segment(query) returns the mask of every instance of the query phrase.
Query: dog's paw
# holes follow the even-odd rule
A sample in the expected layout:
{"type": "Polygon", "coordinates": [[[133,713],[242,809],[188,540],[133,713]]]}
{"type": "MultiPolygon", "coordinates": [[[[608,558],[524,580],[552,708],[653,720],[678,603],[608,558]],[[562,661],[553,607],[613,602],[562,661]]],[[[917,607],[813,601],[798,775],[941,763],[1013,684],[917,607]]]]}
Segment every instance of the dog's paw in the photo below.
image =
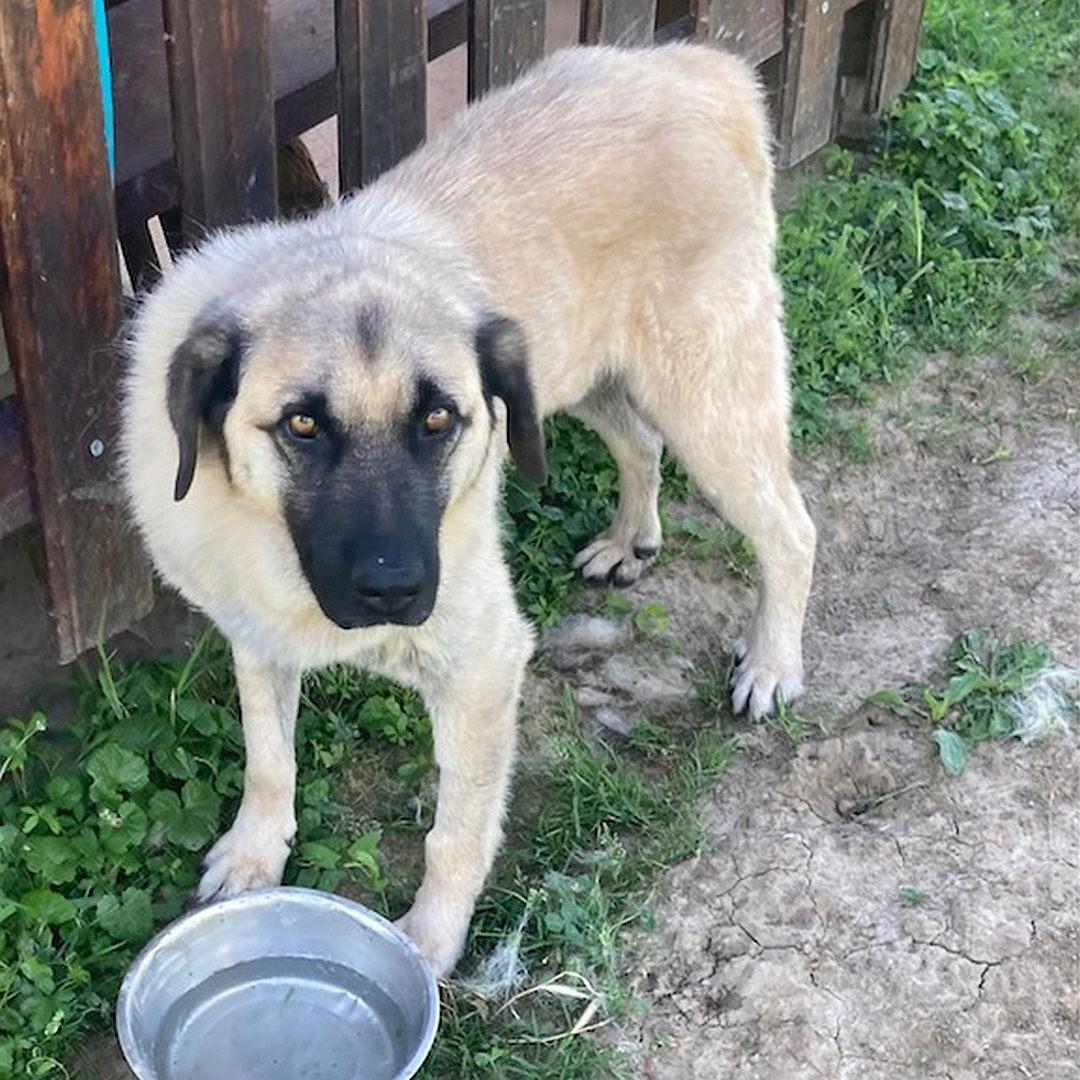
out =
{"type": "Polygon", "coordinates": [[[244,892],[272,887],[280,882],[291,848],[291,833],[288,839],[278,830],[261,827],[244,827],[238,822],[214,844],[204,860],[204,873],[198,886],[197,895],[199,902],[228,898],[244,892]]]}
{"type": "Polygon", "coordinates": [[[732,679],[732,708],[736,715],[746,711],[752,720],[757,720],[775,711],[781,704],[791,702],[803,692],[801,664],[797,662],[786,664],[761,656],[741,638],[733,647],[737,663],[732,679]]]}
{"type": "Polygon", "coordinates": [[[438,979],[449,976],[463,951],[472,911],[465,914],[455,913],[451,907],[424,902],[418,898],[410,910],[397,921],[396,925],[415,943],[438,979]]]}
{"type": "Polygon", "coordinates": [[[658,543],[641,544],[623,541],[607,532],[598,536],[575,557],[572,565],[588,580],[596,582],[609,582],[619,586],[627,586],[636,582],[655,557],[658,549],[658,543]]]}

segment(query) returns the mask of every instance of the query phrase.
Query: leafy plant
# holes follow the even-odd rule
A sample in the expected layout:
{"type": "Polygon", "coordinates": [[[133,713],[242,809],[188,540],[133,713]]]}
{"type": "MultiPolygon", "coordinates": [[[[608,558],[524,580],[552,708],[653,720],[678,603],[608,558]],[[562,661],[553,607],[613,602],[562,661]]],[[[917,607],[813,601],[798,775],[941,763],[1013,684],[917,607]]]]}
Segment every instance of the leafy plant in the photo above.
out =
{"type": "MultiPolygon", "coordinates": [[[[67,740],[51,738],[43,715],[8,722],[0,731],[0,953],[14,960],[0,967],[0,1077],[61,1075],[65,1047],[82,1027],[108,1019],[120,978],[137,947],[184,909],[199,878],[199,856],[232,819],[242,785],[242,752],[231,673],[224,644],[215,633],[202,636],[185,662],[156,661],[119,665],[102,655],[96,672],[84,671],[79,682],[80,719],[67,740]]],[[[287,881],[333,890],[349,875],[378,897],[387,887],[379,847],[382,833],[368,822],[351,822],[322,769],[343,766],[361,739],[374,737],[417,748],[416,760],[429,762],[427,721],[414,696],[336,670],[307,681],[299,726],[298,838],[287,881]],[[369,690],[359,727],[346,720],[369,690]]]]}
{"type": "Polygon", "coordinates": [[[943,682],[913,685],[872,695],[870,702],[885,705],[901,715],[918,717],[931,725],[943,767],[950,776],[962,773],[972,749],[983,741],[1007,736],[1032,737],[1035,733],[1028,720],[1030,698],[1048,685],[1053,695],[1052,708],[1058,716],[1079,711],[1080,691],[1076,675],[1053,667],[1046,644],[1021,640],[1006,643],[983,629],[962,633],[951,645],[946,657],[946,669],[943,682]]]}
{"type": "Polygon", "coordinates": [[[914,83],[889,114],[881,153],[860,158],[834,147],[823,155],[824,176],[806,185],[796,205],[781,220],[779,268],[787,296],[787,323],[792,345],[793,433],[803,445],[839,440],[854,452],[866,452],[865,432],[844,405],[867,401],[876,386],[905,372],[913,348],[967,351],[978,347],[1006,314],[1020,306],[1054,269],[1055,252],[1049,242],[1059,231],[1075,229],[1078,213],[1075,158],[1080,141],[1080,102],[1076,89],[1075,54],[1080,35],[1072,9],[1065,2],[1027,4],[1022,17],[1011,4],[962,1],[927,5],[923,49],[914,83]]]}

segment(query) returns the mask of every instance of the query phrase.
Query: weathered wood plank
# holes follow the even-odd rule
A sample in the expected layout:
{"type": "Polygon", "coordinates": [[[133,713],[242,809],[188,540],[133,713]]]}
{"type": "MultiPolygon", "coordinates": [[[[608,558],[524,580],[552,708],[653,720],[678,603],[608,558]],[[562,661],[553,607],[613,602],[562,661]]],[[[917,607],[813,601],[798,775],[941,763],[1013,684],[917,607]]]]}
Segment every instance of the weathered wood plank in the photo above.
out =
{"type": "Polygon", "coordinates": [[[780,52],[784,44],[785,0],[694,0],[697,4],[696,37],[714,42],[740,55],[753,64],[757,65],[780,52]]]}
{"type": "Polygon", "coordinates": [[[529,66],[544,55],[545,0],[469,0],[469,23],[468,96],[470,100],[514,80],[529,66]]]}
{"type": "Polygon", "coordinates": [[[606,44],[633,47],[649,45],[654,40],[657,17],[657,0],[581,0],[581,41],[590,44],[606,44]]]}
{"type": "Polygon", "coordinates": [[[151,603],[150,577],[135,533],[125,525],[114,474],[120,360],[112,344],[120,324],[121,294],[115,230],[91,5],[59,0],[26,0],[6,6],[0,24],[0,308],[20,401],[33,488],[34,507],[42,532],[48,584],[61,661],[68,661],[103,636],[143,615],[151,603]]]}
{"type": "Polygon", "coordinates": [[[277,201],[275,162],[274,95],[271,78],[268,0],[164,0],[163,7],[176,159],[179,170],[186,239],[197,239],[204,231],[227,224],[275,216],[277,201]]]}
{"type": "Polygon", "coordinates": [[[337,53],[339,177],[342,193],[358,188],[396,163],[424,140],[426,119],[426,22],[422,0],[335,0],[337,53]]]}
{"type": "Polygon", "coordinates": [[[34,520],[30,492],[30,476],[26,466],[26,458],[16,398],[10,397],[0,401],[0,536],[4,536],[34,520]]]}
{"type": "Polygon", "coordinates": [[[797,163],[831,140],[837,113],[840,47],[844,9],[841,4],[832,0],[789,0],[789,16],[785,34],[784,67],[781,88],[778,163],[782,168],[797,163]]]}
{"type": "Polygon", "coordinates": [[[876,114],[888,108],[907,86],[916,68],[924,9],[926,0],[877,0],[877,14],[874,31],[870,71],[869,112],[876,114]]]}

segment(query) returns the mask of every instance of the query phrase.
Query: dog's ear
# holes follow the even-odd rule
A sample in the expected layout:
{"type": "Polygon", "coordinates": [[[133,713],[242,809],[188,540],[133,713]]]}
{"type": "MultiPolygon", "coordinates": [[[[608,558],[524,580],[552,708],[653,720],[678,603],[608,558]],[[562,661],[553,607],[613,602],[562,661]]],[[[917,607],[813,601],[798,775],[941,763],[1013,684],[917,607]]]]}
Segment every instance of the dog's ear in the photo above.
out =
{"type": "Polygon", "coordinates": [[[168,411],[179,445],[179,462],[173,496],[178,502],[185,497],[193,481],[197,457],[200,423],[220,433],[227,412],[236,396],[244,341],[243,331],[232,313],[214,309],[197,319],[187,337],[173,353],[168,374],[168,411]]]}
{"type": "Polygon", "coordinates": [[[508,438],[510,450],[518,469],[534,483],[544,484],[547,472],[544,434],[541,418],[538,414],[531,380],[529,374],[526,341],[521,327],[509,318],[493,315],[486,318],[476,332],[476,344],[484,393],[488,398],[497,397],[504,401],[508,416],[508,438]]]}

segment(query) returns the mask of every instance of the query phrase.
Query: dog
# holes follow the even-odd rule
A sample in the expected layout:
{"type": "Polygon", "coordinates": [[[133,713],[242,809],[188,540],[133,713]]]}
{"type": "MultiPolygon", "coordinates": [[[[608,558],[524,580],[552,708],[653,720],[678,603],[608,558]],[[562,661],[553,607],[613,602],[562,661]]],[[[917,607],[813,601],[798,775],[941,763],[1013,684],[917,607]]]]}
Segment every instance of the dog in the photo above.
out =
{"type": "Polygon", "coordinates": [[[160,575],[211,617],[232,644],[246,754],[244,791],[235,822],[207,855],[198,895],[206,900],[279,883],[295,831],[294,729],[302,671],[344,661],[418,689],[430,711],[439,776],[437,813],[425,841],[425,874],[402,925],[440,976],[453,969],[499,843],[515,743],[515,710],[535,635],[518,610],[501,549],[498,509],[507,450],[522,474],[540,484],[546,475],[543,416],[564,409],[600,433],[618,465],[621,489],[611,525],[575,559],[586,578],[631,584],[653,558],[662,538],[657,506],[661,450],[666,444],[716,509],[754,543],[762,574],[756,613],[737,649],[732,706],[758,717],[802,689],[801,634],[812,574],[816,533],[789,470],[789,396],[781,292],[773,268],[775,236],[769,132],[760,88],[744,62],[708,46],[683,44],[637,50],[582,46],[561,51],[468,109],[444,132],[355,196],[299,222],[255,224],[221,232],[182,257],[136,312],[129,330],[122,428],[124,481],[134,518],[160,575]]]}

